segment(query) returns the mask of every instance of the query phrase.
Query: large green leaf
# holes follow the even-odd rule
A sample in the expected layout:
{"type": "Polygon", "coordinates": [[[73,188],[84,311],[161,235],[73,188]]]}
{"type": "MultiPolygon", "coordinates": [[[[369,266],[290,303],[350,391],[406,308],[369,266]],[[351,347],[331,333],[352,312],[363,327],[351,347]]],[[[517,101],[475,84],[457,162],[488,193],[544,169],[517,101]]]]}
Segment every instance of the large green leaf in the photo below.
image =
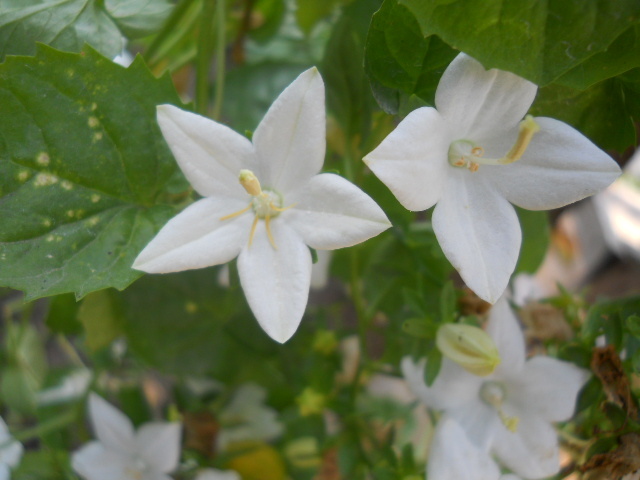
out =
{"type": "Polygon", "coordinates": [[[414,16],[406,7],[395,0],[385,0],[381,8],[372,18],[366,43],[365,66],[375,98],[387,113],[397,114],[404,96],[415,95],[427,103],[433,104],[437,84],[444,70],[457,53],[435,36],[424,37],[414,16]]]}
{"type": "Polygon", "coordinates": [[[424,36],[438,35],[447,43],[473,56],[488,68],[498,68],[511,71],[540,85],[547,84],[592,56],[604,50],[627,29],[638,21],[640,14],[640,2],[633,0],[606,1],[598,0],[514,0],[398,0],[412,11],[419,23],[424,36]]]}
{"type": "Polygon", "coordinates": [[[554,84],[540,89],[531,111],[533,115],[549,116],[566,122],[578,129],[601,148],[622,151],[635,144],[636,135],[632,116],[633,112],[626,85],[615,77],[598,83],[586,90],[579,90],[554,84]]]}
{"type": "Polygon", "coordinates": [[[594,55],[584,62],[569,71],[557,79],[555,83],[578,89],[584,89],[598,82],[618,75],[640,66],[640,25],[636,24],[625,31],[604,51],[594,55]]]}
{"type": "Polygon", "coordinates": [[[149,34],[158,29],[171,10],[172,4],[167,0],[5,0],[0,0],[0,59],[8,54],[15,55],[33,55],[36,50],[36,42],[46,43],[59,49],[78,52],[86,42],[108,57],[113,58],[122,51],[124,44],[123,35],[131,38],[149,34]]]}
{"type": "Polygon", "coordinates": [[[118,66],[89,48],[80,54],[63,53],[43,46],[36,57],[9,57],[0,67],[0,211],[0,284],[25,291],[27,299],[73,291],[79,298],[92,291],[110,287],[123,289],[141,274],[129,268],[137,254],[175,211],[172,207],[160,205],[164,188],[177,168],[156,124],[155,105],[180,102],[168,77],[154,79],[140,56],[128,70],[118,66]]]}

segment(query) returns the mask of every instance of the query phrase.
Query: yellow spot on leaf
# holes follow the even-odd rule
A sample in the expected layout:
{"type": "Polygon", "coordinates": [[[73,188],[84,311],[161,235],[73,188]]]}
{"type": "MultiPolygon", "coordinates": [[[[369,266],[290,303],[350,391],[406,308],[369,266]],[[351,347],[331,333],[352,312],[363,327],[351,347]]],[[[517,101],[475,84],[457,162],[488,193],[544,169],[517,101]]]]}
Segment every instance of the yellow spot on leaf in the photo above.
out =
{"type": "Polygon", "coordinates": [[[67,180],[63,180],[61,183],[61,187],[66,190],[68,190],[68,191],[73,189],[73,184],[67,180]]]}
{"type": "Polygon", "coordinates": [[[96,194],[92,194],[91,197],[91,201],[92,203],[96,203],[100,201],[101,197],[100,195],[96,194]]]}
{"type": "Polygon", "coordinates": [[[188,313],[192,314],[197,312],[198,308],[197,304],[195,302],[189,301],[185,304],[185,311],[188,313]]]}
{"type": "Polygon", "coordinates": [[[46,173],[39,173],[35,179],[34,186],[38,187],[45,186],[49,186],[54,184],[59,181],[58,177],[52,174],[46,173]]]}
{"type": "Polygon", "coordinates": [[[89,116],[88,123],[89,127],[94,128],[96,128],[100,123],[97,117],[91,116],[90,118],[89,116]]]}
{"type": "Polygon", "coordinates": [[[36,159],[36,161],[39,165],[44,166],[45,166],[49,165],[50,161],[50,157],[49,156],[46,152],[43,152],[39,153],[36,159]]]}
{"type": "Polygon", "coordinates": [[[29,177],[29,172],[25,170],[18,172],[18,180],[22,182],[26,181],[29,177]]]}

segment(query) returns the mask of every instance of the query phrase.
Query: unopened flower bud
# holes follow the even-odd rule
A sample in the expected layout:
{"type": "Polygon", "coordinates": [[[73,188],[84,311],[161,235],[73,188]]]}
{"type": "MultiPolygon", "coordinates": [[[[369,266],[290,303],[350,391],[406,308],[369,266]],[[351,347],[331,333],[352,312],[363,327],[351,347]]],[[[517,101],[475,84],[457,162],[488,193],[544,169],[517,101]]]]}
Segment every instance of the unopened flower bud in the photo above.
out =
{"type": "Polygon", "coordinates": [[[320,450],[317,439],[310,436],[304,436],[296,439],[288,443],[285,448],[285,455],[290,464],[298,468],[305,469],[316,468],[320,466],[322,461],[320,450]]]}
{"type": "Polygon", "coordinates": [[[486,376],[492,373],[501,361],[498,349],[490,336],[483,330],[474,326],[463,324],[445,324],[438,329],[436,340],[436,345],[443,355],[458,364],[471,373],[480,376],[486,376]]]}
{"type": "Polygon", "coordinates": [[[326,396],[310,387],[306,387],[296,399],[299,408],[299,412],[302,417],[304,417],[323,413],[326,403],[326,396]]]}

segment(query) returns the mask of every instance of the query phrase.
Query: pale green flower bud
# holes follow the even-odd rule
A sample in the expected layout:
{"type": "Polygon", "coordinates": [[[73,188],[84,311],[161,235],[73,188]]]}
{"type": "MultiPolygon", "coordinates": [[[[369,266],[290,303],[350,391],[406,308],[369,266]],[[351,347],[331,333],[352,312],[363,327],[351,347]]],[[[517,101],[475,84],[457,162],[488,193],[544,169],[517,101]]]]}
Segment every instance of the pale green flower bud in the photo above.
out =
{"type": "Polygon", "coordinates": [[[445,324],[438,329],[436,340],[436,345],[443,355],[458,364],[471,373],[480,376],[486,376],[492,373],[501,361],[499,352],[492,338],[483,330],[474,326],[463,324],[445,324]]]}

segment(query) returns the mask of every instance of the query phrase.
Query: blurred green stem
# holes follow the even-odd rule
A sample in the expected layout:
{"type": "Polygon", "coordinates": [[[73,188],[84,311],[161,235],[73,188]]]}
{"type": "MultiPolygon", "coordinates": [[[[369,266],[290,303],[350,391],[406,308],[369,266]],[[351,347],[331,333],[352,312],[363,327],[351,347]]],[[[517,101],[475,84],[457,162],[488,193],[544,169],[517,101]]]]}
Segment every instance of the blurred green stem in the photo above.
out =
{"type": "Polygon", "coordinates": [[[225,36],[225,0],[218,0],[216,4],[216,86],[213,113],[213,118],[219,122],[222,109],[224,91],[225,75],[225,67],[226,63],[225,52],[226,41],[225,36]]]}
{"type": "MultiPolygon", "coordinates": [[[[209,77],[215,39],[213,30],[214,26],[213,18],[216,10],[216,0],[204,0],[202,9],[196,61],[196,81],[195,104],[197,113],[207,116],[209,108],[209,94],[210,90],[209,77]]],[[[218,0],[218,3],[222,3],[222,0],[218,0]]]]}
{"type": "Polygon", "coordinates": [[[31,428],[14,433],[13,437],[20,442],[24,442],[33,438],[40,437],[56,431],[78,421],[78,412],[75,408],[60,415],[46,420],[31,428]]]}

